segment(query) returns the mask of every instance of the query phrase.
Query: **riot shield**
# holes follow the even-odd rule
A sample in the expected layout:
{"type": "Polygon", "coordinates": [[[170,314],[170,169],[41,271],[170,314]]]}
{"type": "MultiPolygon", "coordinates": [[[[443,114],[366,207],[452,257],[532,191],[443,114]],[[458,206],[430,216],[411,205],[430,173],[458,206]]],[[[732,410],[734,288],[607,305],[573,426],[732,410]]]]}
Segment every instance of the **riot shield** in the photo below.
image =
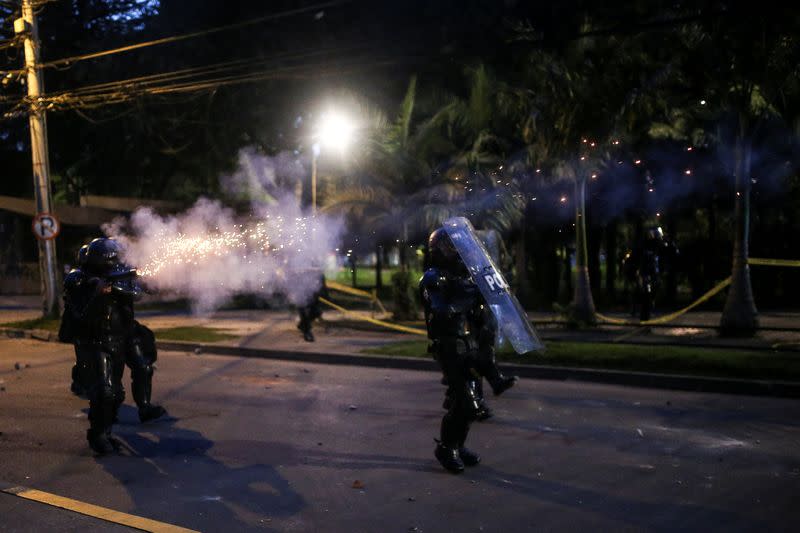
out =
{"type": "Polygon", "coordinates": [[[446,220],[443,226],[491,310],[503,335],[511,344],[516,352],[520,354],[543,350],[544,346],[517,299],[510,290],[510,287],[481,242],[469,220],[463,217],[455,217],[446,220]]]}

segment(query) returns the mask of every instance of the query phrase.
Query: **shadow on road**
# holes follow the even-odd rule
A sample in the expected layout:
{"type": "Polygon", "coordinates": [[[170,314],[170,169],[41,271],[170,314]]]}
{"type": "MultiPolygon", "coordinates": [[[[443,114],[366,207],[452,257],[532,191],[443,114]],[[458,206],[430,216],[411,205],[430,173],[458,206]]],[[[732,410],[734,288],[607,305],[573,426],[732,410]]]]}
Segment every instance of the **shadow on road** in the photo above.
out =
{"type": "Polygon", "coordinates": [[[296,514],[305,507],[305,501],[289,484],[272,465],[258,464],[243,466],[227,465],[209,454],[216,444],[196,431],[179,427],[180,420],[170,417],[144,425],[138,424],[135,408],[124,404],[120,410],[120,425],[116,426],[115,435],[124,443],[119,455],[97,458],[98,463],[124,486],[135,506],[131,513],[200,530],[215,529],[227,529],[232,531],[265,530],[271,517],[287,517],[296,514]]]}

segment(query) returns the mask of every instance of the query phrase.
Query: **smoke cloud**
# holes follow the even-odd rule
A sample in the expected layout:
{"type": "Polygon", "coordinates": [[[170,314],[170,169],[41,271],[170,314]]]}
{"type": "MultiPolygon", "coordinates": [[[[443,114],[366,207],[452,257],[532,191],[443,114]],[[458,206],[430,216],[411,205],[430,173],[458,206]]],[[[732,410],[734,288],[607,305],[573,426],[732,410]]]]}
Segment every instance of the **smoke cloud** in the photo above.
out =
{"type": "Polygon", "coordinates": [[[258,294],[264,297],[281,296],[296,304],[303,304],[318,288],[326,262],[339,243],[343,228],[342,220],[322,215],[312,217],[303,212],[296,197],[281,188],[275,170],[285,165],[286,157],[270,158],[247,150],[240,153],[240,168],[231,176],[223,177],[223,187],[252,199],[250,213],[237,213],[219,201],[202,198],[182,214],[161,216],[149,208],[139,208],[128,220],[118,219],[103,228],[107,236],[115,239],[122,245],[124,262],[136,267],[147,286],[164,293],[189,298],[196,313],[205,314],[218,308],[240,293],[258,294]]]}

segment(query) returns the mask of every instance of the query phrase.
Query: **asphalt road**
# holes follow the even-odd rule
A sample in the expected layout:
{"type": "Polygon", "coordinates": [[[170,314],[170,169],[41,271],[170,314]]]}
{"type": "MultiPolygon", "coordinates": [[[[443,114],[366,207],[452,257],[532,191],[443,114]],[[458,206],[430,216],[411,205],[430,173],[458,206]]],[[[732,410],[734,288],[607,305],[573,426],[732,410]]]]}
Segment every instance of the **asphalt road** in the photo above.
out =
{"type": "MultiPolygon", "coordinates": [[[[468,532],[473,531],[797,531],[800,524],[800,402],[794,400],[701,394],[580,383],[524,380],[502,397],[488,399],[497,416],[474,426],[468,443],[484,457],[483,464],[457,477],[442,471],[432,454],[440,418],[443,389],[435,373],[299,363],[180,353],[160,354],[154,396],[170,410],[170,418],[141,426],[128,399],[115,432],[126,444],[120,455],[95,459],[84,442],[86,402],[68,394],[67,378],[72,358],[70,346],[26,340],[0,340],[0,482],[22,485],[121,511],[202,531],[468,532]]],[[[4,531],[105,531],[125,528],[0,493],[0,529],[4,531]]]]}

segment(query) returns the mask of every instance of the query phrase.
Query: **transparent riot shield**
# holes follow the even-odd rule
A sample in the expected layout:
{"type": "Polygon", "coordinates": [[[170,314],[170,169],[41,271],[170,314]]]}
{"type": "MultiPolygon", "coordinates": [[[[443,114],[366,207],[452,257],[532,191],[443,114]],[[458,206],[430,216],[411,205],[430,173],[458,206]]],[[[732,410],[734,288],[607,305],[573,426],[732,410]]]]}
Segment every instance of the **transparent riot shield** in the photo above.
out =
{"type": "Polygon", "coordinates": [[[456,217],[446,220],[443,226],[491,310],[497,322],[499,329],[518,354],[544,350],[544,346],[535,331],[530,321],[502,274],[481,242],[469,220],[463,217],[456,217]]]}

